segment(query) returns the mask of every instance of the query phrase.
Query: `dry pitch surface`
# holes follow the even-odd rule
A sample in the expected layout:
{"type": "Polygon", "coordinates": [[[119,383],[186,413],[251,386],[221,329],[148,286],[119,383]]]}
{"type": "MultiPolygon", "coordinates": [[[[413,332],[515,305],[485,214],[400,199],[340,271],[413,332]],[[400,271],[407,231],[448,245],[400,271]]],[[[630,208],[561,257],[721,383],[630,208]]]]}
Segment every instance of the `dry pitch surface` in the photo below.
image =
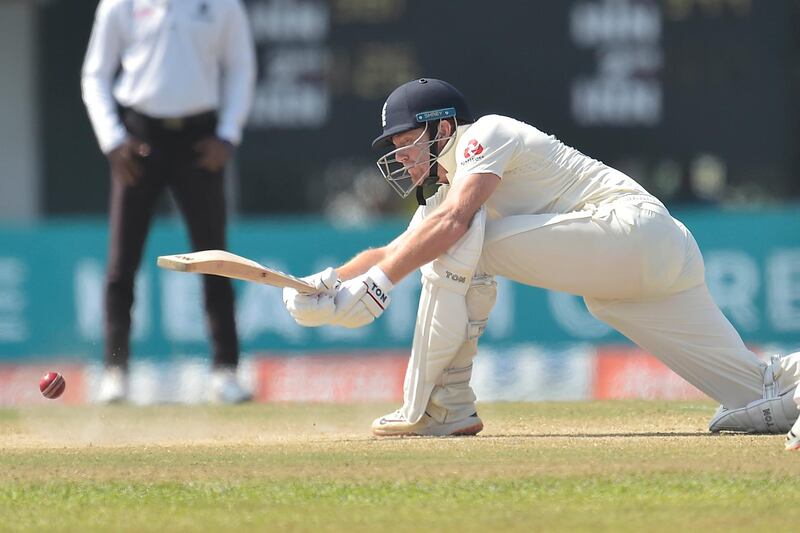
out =
{"type": "Polygon", "coordinates": [[[367,431],[372,418],[393,409],[391,405],[256,405],[233,407],[200,406],[40,408],[0,410],[0,531],[433,531],[792,531],[800,520],[800,453],[783,451],[782,436],[708,435],[705,423],[715,407],[710,403],[646,402],[597,402],[593,403],[542,403],[481,405],[486,430],[477,438],[372,438],[367,431]]]}

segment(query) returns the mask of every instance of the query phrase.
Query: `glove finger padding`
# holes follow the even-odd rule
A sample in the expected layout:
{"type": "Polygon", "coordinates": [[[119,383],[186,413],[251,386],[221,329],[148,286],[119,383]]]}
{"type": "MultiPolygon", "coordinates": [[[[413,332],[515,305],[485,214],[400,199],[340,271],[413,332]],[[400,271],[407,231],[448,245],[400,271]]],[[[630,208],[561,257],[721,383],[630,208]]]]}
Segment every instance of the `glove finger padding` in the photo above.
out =
{"type": "Polygon", "coordinates": [[[371,324],[375,319],[375,317],[361,301],[357,301],[354,305],[347,310],[336,315],[332,320],[332,324],[341,326],[347,328],[359,328],[371,324]]]}
{"type": "Polygon", "coordinates": [[[288,302],[294,298],[298,294],[298,291],[292,288],[288,287],[284,287],[282,291],[282,299],[284,304],[288,309],[288,302]]]}
{"type": "Polygon", "coordinates": [[[336,270],[332,268],[327,268],[321,272],[301,278],[314,286],[317,292],[313,294],[301,294],[296,290],[288,287],[283,289],[283,302],[288,312],[299,325],[307,327],[317,327],[323,325],[330,324],[335,312],[333,297],[340,284],[336,270]]]}
{"type": "Polygon", "coordinates": [[[284,302],[287,310],[293,318],[299,325],[307,327],[316,327],[331,323],[335,313],[335,304],[332,296],[324,293],[312,295],[302,295],[293,290],[294,294],[289,294],[288,300],[285,293],[284,302]]]}
{"type": "Polygon", "coordinates": [[[326,293],[333,297],[341,282],[338,278],[338,273],[334,268],[330,267],[320,272],[302,279],[314,285],[315,289],[319,292],[326,293]]]}

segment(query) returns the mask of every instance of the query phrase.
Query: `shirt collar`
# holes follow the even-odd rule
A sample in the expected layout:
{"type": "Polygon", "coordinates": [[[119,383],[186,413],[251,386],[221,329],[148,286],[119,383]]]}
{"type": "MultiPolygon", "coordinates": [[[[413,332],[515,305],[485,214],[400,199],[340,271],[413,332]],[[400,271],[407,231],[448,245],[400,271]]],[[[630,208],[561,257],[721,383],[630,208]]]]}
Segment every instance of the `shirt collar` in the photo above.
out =
{"type": "Polygon", "coordinates": [[[472,124],[465,124],[457,126],[456,133],[447,143],[442,150],[440,156],[437,161],[447,172],[448,181],[452,181],[456,171],[456,151],[459,141],[463,134],[472,124]]]}

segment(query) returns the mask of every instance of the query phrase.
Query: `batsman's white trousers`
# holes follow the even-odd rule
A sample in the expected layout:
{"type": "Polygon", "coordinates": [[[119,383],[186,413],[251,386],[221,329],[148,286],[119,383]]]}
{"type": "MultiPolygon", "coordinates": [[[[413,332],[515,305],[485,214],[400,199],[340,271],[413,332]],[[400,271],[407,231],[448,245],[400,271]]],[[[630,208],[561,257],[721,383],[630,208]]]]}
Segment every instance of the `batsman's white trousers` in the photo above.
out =
{"type": "Polygon", "coordinates": [[[583,296],[591,313],[657,357],[675,372],[707,395],[729,408],[737,408],[762,397],[765,365],[746,347],[739,335],[714,302],[705,284],[702,255],[691,233],[654,198],[642,195],[574,213],[555,215],[522,215],[490,220],[487,224],[480,270],[525,284],[583,296]]]}

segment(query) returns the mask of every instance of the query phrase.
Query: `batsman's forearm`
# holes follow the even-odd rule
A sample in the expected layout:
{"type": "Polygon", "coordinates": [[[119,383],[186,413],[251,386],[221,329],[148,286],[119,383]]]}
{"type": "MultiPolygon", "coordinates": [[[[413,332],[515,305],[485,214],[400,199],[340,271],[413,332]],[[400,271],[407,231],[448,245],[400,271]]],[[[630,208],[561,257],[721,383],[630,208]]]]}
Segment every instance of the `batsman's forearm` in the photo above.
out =
{"type": "Polygon", "coordinates": [[[415,270],[439,257],[451,248],[469,230],[472,219],[496,188],[501,178],[493,173],[477,173],[468,175],[452,186],[443,203],[417,225],[405,233],[388,248],[386,257],[377,264],[392,283],[396,283],[415,270]]]}
{"type": "Polygon", "coordinates": [[[340,280],[348,280],[367,272],[371,267],[377,264],[386,256],[386,246],[380,248],[368,249],[361,252],[344,264],[336,269],[340,280]]]}
{"type": "Polygon", "coordinates": [[[397,283],[409,274],[443,254],[460,239],[469,228],[469,222],[465,223],[458,218],[445,211],[437,211],[430,218],[426,219],[401,241],[387,253],[385,257],[377,263],[381,269],[393,283],[397,283]]]}

